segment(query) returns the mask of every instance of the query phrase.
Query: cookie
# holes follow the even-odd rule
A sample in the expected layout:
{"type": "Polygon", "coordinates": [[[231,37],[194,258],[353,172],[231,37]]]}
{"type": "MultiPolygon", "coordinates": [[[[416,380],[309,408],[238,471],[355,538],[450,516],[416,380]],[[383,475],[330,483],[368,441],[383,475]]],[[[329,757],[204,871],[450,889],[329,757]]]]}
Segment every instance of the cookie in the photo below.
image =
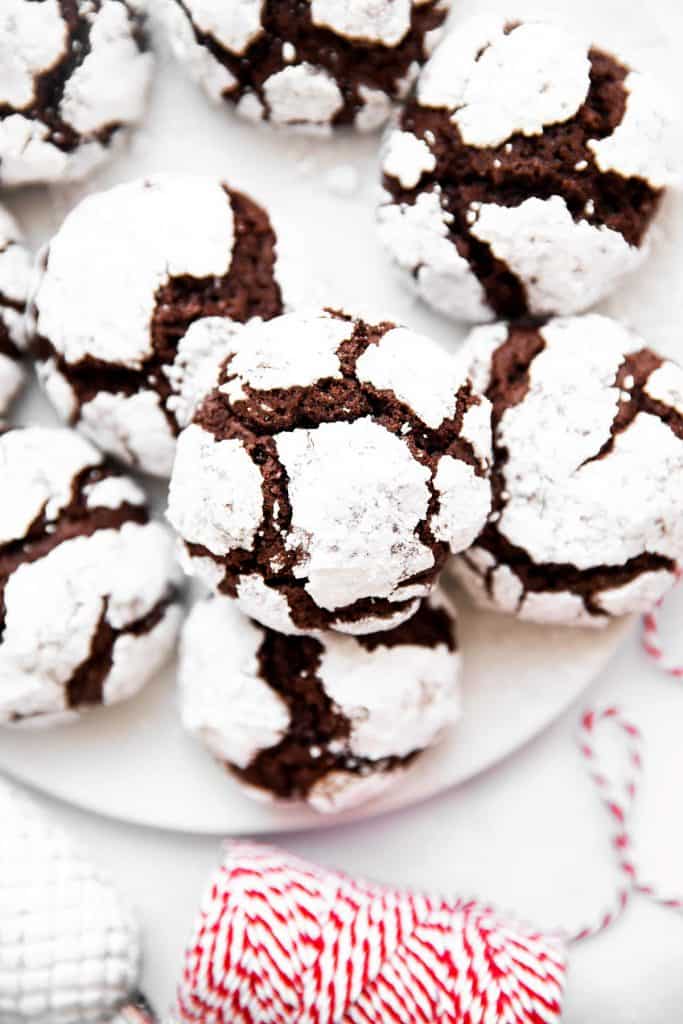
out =
{"type": "Polygon", "coordinates": [[[541,326],[500,324],[474,329],[464,351],[474,380],[493,404],[494,446],[493,511],[488,524],[474,546],[455,562],[457,575],[481,605],[541,623],[604,626],[614,617],[647,610],[673,586],[683,553],[683,369],[653,352],[642,339],[612,320],[595,314],[582,317],[551,320],[541,326]]]}
{"type": "Polygon", "coordinates": [[[162,0],[171,43],[175,53],[214,100],[235,104],[237,112],[251,121],[267,121],[276,126],[318,133],[350,125],[363,132],[376,131],[387,119],[395,101],[405,96],[440,36],[451,0],[243,0],[239,3],[207,3],[203,0],[162,0]]]}
{"type": "Polygon", "coordinates": [[[386,140],[382,163],[384,192],[378,214],[380,233],[389,253],[408,276],[422,299],[454,319],[474,322],[583,312],[610,293],[647,258],[651,226],[666,186],[674,180],[667,164],[671,106],[651,78],[608,53],[586,46],[555,26],[539,23],[511,24],[493,15],[476,18],[452,31],[425,68],[414,92],[386,140]]]}
{"type": "Polygon", "coordinates": [[[179,677],[183,722],[253,795],[289,800],[304,800],[321,813],[345,810],[374,797],[403,778],[407,767],[459,717],[461,660],[458,654],[454,614],[440,597],[428,598],[407,624],[371,637],[350,637],[329,631],[319,638],[284,636],[244,618],[232,600],[220,597],[198,603],[193,610],[183,631],[179,677]]]}
{"type": "Polygon", "coordinates": [[[177,600],[178,576],[170,537],[161,525],[149,522],[144,496],[131,480],[114,472],[86,440],[65,429],[28,428],[0,433],[0,645],[0,724],[52,724],[78,717],[78,713],[94,706],[114,704],[135,694],[165,662],[173,647],[180,616],[177,600]]]}
{"type": "Polygon", "coordinates": [[[0,205],[0,418],[6,413],[22,382],[24,375],[20,362],[21,351],[25,346],[25,311],[30,282],[32,261],[19,226],[6,209],[0,205]]]}
{"type": "Polygon", "coordinates": [[[199,318],[221,314],[228,324],[256,317],[269,318],[283,311],[276,235],[266,211],[247,196],[214,179],[170,174],[128,183],[86,198],[70,213],[44,253],[43,270],[33,301],[34,334],[32,343],[44,389],[62,418],[82,431],[104,451],[133,466],[164,477],[171,471],[177,433],[191,415],[204,376],[218,360],[217,338],[205,331],[200,346],[183,339],[191,322],[199,318]]]}
{"type": "Polygon", "coordinates": [[[116,0],[3,0],[0,18],[0,185],[13,186],[43,182],[58,183],[82,178],[104,162],[129,129],[143,116],[153,60],[148,50],[142,17],[133,2],[116,0]]]}
{"type": "MultiPolygon", "coordinates": [[[[458,362],[430,340],[389,322],[372,325],[337,312],[294,314],[235,330],[226,323],[231,349],[214,390],[203,400],[191,425],[180,435],[170,488],[168,517],[183,541],[184,567],[214,589],[237,599],[245,614],[283,633],[309,633],[328,628],[357,634],[392,628],[415,613],[420,600],[431,591],[448,555],[468,548],[485,523],[490,505],[490,408],[475,392],[458,362]]],[[[195,324],[193,331],[219,329],[215,320],[195,324]]]]}

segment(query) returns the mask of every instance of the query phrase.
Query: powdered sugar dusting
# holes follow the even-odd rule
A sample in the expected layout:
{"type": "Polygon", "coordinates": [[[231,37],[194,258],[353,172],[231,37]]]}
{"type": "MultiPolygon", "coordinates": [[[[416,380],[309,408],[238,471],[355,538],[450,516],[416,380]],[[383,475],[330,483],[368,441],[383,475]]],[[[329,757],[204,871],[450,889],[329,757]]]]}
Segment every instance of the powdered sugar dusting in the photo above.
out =
{"type": "Polygon", "coordinates": [[[586,46],[551,24],[527,23],[506,31],[506,20],[484,15],[473,20],[448,36],[427,65],[418,85],[418,98],[423,106],[448,108],[465,144],[482,147],[497,146],[516,133],[538,135],[547,126],[570,119],[586,99],[590,83],[590,65],[586,46]]]}
{"type": "Polygon", "coordinates": [[[212,36],[227,49],[238,55],[243,54],[252,42],[258,38],[262,31],[261,18],[264,0],[233,0],[226,4],[222,3],[218,4],[213,0],[184,0],[185,5],[197,27],[203,32],[212,36]]]}
{"type": "Polygon", "coordinates": [[[226,275],[232,260],[234,218],[228,197],[218,181],[194,176],[168,175],[125,184],[87,198],[72,211],[49,246],[48,264],[35,296],[38,329],[71,364],[90,356],[110,363],[115,352],[119,363],[136,369],[151,352],[150,322],[155,306],[157,289],[173,276],[188,275],[198,277],[226,275]],[[135,247],[130,246],[130,222],[136,225],[135,247]]]}
{"type": "Polygon", "coordinates": [[[213,435],[193,423],[179,436],[173,474],[170,483],[168,513],[169,521],[186,541],[203,545],[216,555],[224,555],[236,548],[251,549],[263,515],[262,479],[260,471],[249,455],[243,443],[238,440],[216,441],[213,435]]]}
{"type": "Polygon", "coordinates": [[[55,519],[71,499],[73,481],[87,466],[98,466],[102,461],[102,456],[84,439],[69,431],[35,427],[30,429],[10,431],[0,436],[0,471],[3,499],[0,503],[0,545],[20,540],[26,535],[30,526],[43,512],[48,519],[55,519]],[[46,449],[51,455],[46,459],[46,449]]]}
{"type": "Polygon", "coordinates": [[[445,419],[453,418],[456,411],[458,390],[467,382],[460,363],[428,338],[417,334],[406,328],[394,328],[385,334],[377,345],[369,346],[357,362],[356,371],[359,379],[380,390],[392,390],[398,399],[413,409],[424,423],[433,428],[438,428],[445,419]]]}
{"type": "Polygon", "coordinates": [[[407,644],[394,647],[376,646],[370,652],[352,638],[333,634],[325,637],[319,672],[325,691],[351,723],[350,749],[356,756],[373,760],[394,757],[405,757],[432,744],[446,726],[454,723],[460,715],[459,685],[460,677],[460,657],[442,644],[432,648],[407,644]]]}
{"type": "Polygon", "coordinates": [[[435,490],[439,498],[438,512],[432,517],[431,526],[435,537],[448,544],[454,553],[470,547],[480,531],[482,522],[486,520],[491,506],[491,490],[489,480],[477,475],[471,465],[445,454],[440,460],[434,481],[435,490]]]}
{"type": "Polygon", "coordinates": [[[563,197],[554,195],[548,199],[530,198],[513,207],[485,204],[478,208],[470,232],[477,238],[489,244],[494,255],[505,263],[524,285],[530,310],[535,316],[555,312],[562,315],[577,313],[592,306],[604,295],[615,288],[626,275],[639,267],[647,257],[647,248],[630,246],[621,234],[604,225],[594,226],[583,220],[574,220],[563,197]]]}
{"type": "MultiPolygon", "coordinates": [[[[158,524],[140,525],[128,522],[119,530],[106,530],[65,542],[37,561],[21,565],[11,574],[3,592],[6,612],[0,651],[0,680],[13,676],[11,707],[0,705],[0,720],[11,715],[39,714],[66,709],[66,687],[78,667],[89,658],[92,641],[103,613],[110,626],[119,629],[141,618],[165,597],[173,575],[170,539],[158,524]],[[60,695],[59,708],[55,707],[56,692],[60,695]]],[[[125,695],[136,692],[168,656],[174,637],[174,629],[157,635],[158,647],[147,647],[145,661],[137,666],[137,675],[127,673],[125,695]]],[[[5,698],[4,686],[0,686],[0,694],[5,698]]],[[[117,697],[116,688],[109,699],[117,697]]],[[[177,626],[177,612],[172,612],[177,626]]]]}
{"type": "Polygon", "coordinates": [[[324,378],[341,378],[341,368],[337,351],[342,342],[349,338],[353,331],[353,324],[330,315],[295,313],[279,317],[267,323],[258,322],[247,326],[233,341],[233,355],[227,371],[231,379],[220,389],[233,399],[242,393],[242,385],[261,391],[283,388],[312,386],[324,378]]]}
{"type": "Polygon", "coordinates": [[[240,614],[234,602],[224,598],[215,598],[196,604],[183,629],[178,677],[182,719],[185,729],[199,738],[214,756],[244,769],[263,750],[274,746],[282,739],[290,724],[290,717],[285,701],[260,677],[257,656],[265,631],[240,614]]]}
{"type": "Polygon", "coordinates": [[[330,29],[340,35],[349,38],[391,47],[398,45],[409,31],[411,18],[411,0],[310,0],[312,21],[315,25],[330,29]]]}
{"type": "Polygon", "coordinates": [[[436,158],[425,141],[418,138],[410,132],[395,130],[389,134],[383,157],[383,169],[384,173],[396,178],[404,188],[409,189],[416,186],[425,172],[433,171],[436,166],[436,158]]]}
{"type": "Polygon", "coordinates": [[[400,266],[410,272],[419,295],[442,312],[457,318],[462,317],[475,321],[491,319],[493,315],[486,301],[484,290],[466,259],[460,255],[449,235],[452,217],[442,206],[439,191],[437,187],[432,191],[420,194],[414,204],[383,203],[377,212],[380,237],[400,266]]]}
{"type": "Polygon", "coordinates": [[[283,126],[298,126],[303,129],[329,130],[329,126],[335,115],[343,107],[343,96],[334,78],[325,70],[306,63],[291,65],[270,76],[263,85],[263,91],[269,110],[271,123],[283,126]]]}
{"type": "Polygon", "coordinates": [[[351,423],[323,424],[315,430],[299,429],[276,437],[278,454],[286,470],[293,518],[287,547],[299,554],[295,575],[306,580],[305,588],[319,606],[332,611],[367,597],[391,597],[400,582],[434,566],[433,552],[416,538],[414,530],[427,515],[429,470],[415,461],[404,443],[368,418],[351,423]]]}
{"type": "Polygon", "coordinates": [[[626,112],[621,122],[610,135],[604,138],[590,141],[588,145],[593,152],[598,166],[604,172],[614,171],[624,177],[642,178],[656,188],[677,184],[679,177],[673,170],[672,135],[674,116],[670,97],[662,90],[652,75],[637,71],[631,71],[623,84],[627,92],[626,112]]]}
{"type": "Polygon", "coordinates": [[[8,186],[45,181],[66,181],[80,178],[100,164],[125,133],[124,129],[137,122],[143,114],[153,63],[152,55],[143,50],[124,0],[105,0],[77,5],[78,27],[70,29],[57,0],[44,0],[39,4],[26,0],[5,0],[0,17],[0,105],[9,108],[0,123],[0,182],[8,186]],[[47,99],[38,88],[39,78],[62,64],[67,71],[57,110],[43,109],[47,99]],[[83,33],[87,39],[87,52],[79,55],[83,33]],[[64,123],[52,131],[55,115],[64,123]],[[64,145],[65,130],[75,136],[64,145]]]}
{"type": "Polygon", "coordinates": [[[168,475],[172,467],[175,451],[175,436],[170,424],[161,407],[160,397],[155,391],[143,390],[131,395],[115,392],[101,391],[92,399],[81,406],[78,424],[80,430],[93,441],[122,461],[154,474],[168,475]]]}
{"type": "Polygon", "coordinates": [[[4,0],[0,18],[0,106],[5,105],[21,108],[30,106],[34,98],[34,78],[42,72],[48,70],[59,60],[67,43],[67,30],[57,0],[44,0],[40,5],[22,0],[4,0]]]}
{"type": "Polygon", "coordinates": [[[80,133],[96,132],[104,126],[119,122],[137,122],[142,116],[145,108],[147,87],[151,74],[153,59],[151,54],[141,52],[132,36],[127,10],[119,0],[103,0],[101,8],[90,16],[90,51],[66,82],[60,109],[60,115],[80,133]],[[122,68],[126,68],[125,75],[120,74],[122,68]]]}
{"type": "MultiPolygon", "coordinates": [[[[495,520],[497,531],[536,565],[550,567],[554,584],[562,582],[562,571],[551,567],[569,565],[572,572],[605,571],[605,584],[595,583],[588,601],[567,582],[567,591],[541,585],[525,593],[524,563],[518,558],[496,567],[496,556],[475,547],[459,563],[458,574],[480,602],[534,621],[604,626],[610,616],[647,610],[674,582],[674,567],[683,556],[683,536],[677,485],[683,471],[683,441],[667,420],[667,411],[683,393],[683,369],[666,362],[652,372],[642,392],[657,395],[664,409],[633,411],[632,418],[615,430],[617,412],[635,386],[633,375],[627,375],[621,387],[615,382],[626,357],[645,350],[644,342],[616,322],[597,315],[576,318],[551,320],[539,329],[546,344],[528,368],[529,392],[503,412],[497,427],[497,444],[505,453],[503,506],[495,520]],[[672,568],[633,567],[633,578],[610,585],[610,569],[622,570],[642,556],[670,560],[672,568]]],[[[474,362],[491,364],[493,329],[479,329],[466,348],[474,362]]],[[[474,377],[486,376],[473,365],[474,377]]]]}

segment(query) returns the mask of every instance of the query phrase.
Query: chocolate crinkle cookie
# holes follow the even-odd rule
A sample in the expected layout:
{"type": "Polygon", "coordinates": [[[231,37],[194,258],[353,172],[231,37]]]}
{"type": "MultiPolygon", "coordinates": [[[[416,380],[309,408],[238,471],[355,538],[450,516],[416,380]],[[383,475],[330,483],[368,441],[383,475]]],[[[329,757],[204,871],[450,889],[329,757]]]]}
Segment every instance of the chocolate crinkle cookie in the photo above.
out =
{"type": "Polygon", "coordinates": [[[493,512],[477,543],[456,562],[457,575],[481,605],[541,623],[604,626],[611,617],[648,610],[674,583],[683,554],[683,369],[657,355],[637,336],[609,318],[590,316],[550,320],[541,326],[499,324],[474,330],[465,349],[474,381],[492,402],[494,427],[493,512]]]}
{"type": "MultiPolygon", "coordinates": [[[[203,401],[191,425],[180,435],[169,495],[169,519],[183,540],[184,565],[212,588],[237,599],[245,614],[282,633],[311,633],[326,628],[361,634],[393,627],[416,613],[420,600],[431,591],[448,556],[469,546],[483,527],[490,507],[490,405],[476,394],[458,362],[430,340],[389,322],[373,325],[330,310],[321,314],[292,314],[235,332],[230,325],[232,351],[220,371],[217,386],[203,401]]],[[[193,325],[191,335],[222,328],[214,319],[193,325]]]]}
{"type": "Polygon", "coordinates": [[[167,175],[128,183],[85,199],[71,212],[43,254],[43,271],[33,298],[33,349],[44,389],[63,419],[83,432],[103,450],[129,464],[156,475],[167,476],[171,469],[178,430],[190,419],[207,374],[212,381],[231,324],[277,315],[284,311],[276,235],[266,211],[247,196],[212,178],[167,175]],[[190,324],[199,317],[225,316],[225,331],[183,339],[190,324]]]}
{"type": "Polygon", "coordinates": [[[161,525],[149,522],[143,494],[131,480],[114,472],[86,440],[65,429],[28,428],[0,433],[0,717],[0,723],[52,724],[75,717],[83,709],[116,703],[136,693],[164,663],[173,647],[180,616],[177,600],[178,572],[174,563],[172,539],[161,525]]]}
{"type": "Polygon", "coordinates": [[[24,374],[20,363],[21,353],[25,346],[25,316],[26,302],[30,284],[32,261],[30,254],[24,243],[22,232],[14,219],[4,207],[0,206],[0,417],[6,413],[22,382],[24,374]]]}
{"type": "Polygon", "coordinates": [[[461,661],[457,646],[454,612],[438,594],[422,603],[416,615],[401,627],[370,637],[351,637],[329,632],[319,638],[283,636],[242,617],[233,601],[219,597],[202,602],[194,607],[183,632],[179,677],[183,723],[255,796],[304,800],[320,812],[337,812],[367,801],[402,779],[408,766],[459,717],[461,661]]]}
{"type": "Polygon", "coordinates": [[[170,38],[177,57],[184,62],[213,99],[234,103],[239,114],[251,120],[312,132],[328,132],[334,127],[351,125],[361,131],[374,131],[386,121],[394,102],[408,94],[420,68],[437,44],[451,0],[243,0],[237,3],[212,0],[162,0],[170,38]]]}
{"type": "Polygon", "coordinates": [[[648,252],[649,230],[666,186],[675,180],[668,165],[670,104],[649,75],[632,69],[610,54],[588,47],[555,26],[539,23],[511,24],[493,16],[482,16],[453,30],[424,69],[415,91],[386,140],[383,158],[383,197],[378,213],[381,238],[399,266],[409,273],[421,298],[454,319],[477,322],[534,315],[568,315],[584,311],[614,290],[626,274],[641,266],[648,252]]]}
{"type": "Polygon", "coordinates": [[[142,18],[135,3],[124,0],[2,0],[0,7],[0,185],[13,186],[39,182],[62,182],[82,178],[103,162],[129,126],[137,122],[143,115],[153,56],[148,52],[142,18]]]}

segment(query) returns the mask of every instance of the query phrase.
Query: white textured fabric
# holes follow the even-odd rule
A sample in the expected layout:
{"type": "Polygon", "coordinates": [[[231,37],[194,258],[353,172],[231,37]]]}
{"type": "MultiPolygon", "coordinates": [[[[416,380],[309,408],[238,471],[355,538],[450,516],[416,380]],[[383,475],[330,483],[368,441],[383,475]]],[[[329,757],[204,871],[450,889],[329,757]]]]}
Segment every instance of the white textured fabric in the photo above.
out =
{"type": "Polygon", "coordinates": [[[118,1006],[130,996],[139,979],[140,939],[136,921],[112,885],[65,832],[16,789],[0,779],[0,818],[3,827],[0,854],[0,1018],[4,1024],[100,1024],[111,1019],[118,1006]]]}

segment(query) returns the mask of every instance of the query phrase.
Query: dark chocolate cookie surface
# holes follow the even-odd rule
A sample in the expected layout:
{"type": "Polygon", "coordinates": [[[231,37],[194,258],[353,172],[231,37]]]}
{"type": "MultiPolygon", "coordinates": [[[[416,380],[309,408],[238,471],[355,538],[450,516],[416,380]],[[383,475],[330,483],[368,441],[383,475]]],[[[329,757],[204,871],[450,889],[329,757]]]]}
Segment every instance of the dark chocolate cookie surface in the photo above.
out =
{"type": "Polygon", "coordinates": [[[122,0],[4,0],[0,14],[0,64],[3,72],[0,87],[0,185],[10,186],[41,182],[61,182],[81,178],[100,165],[128,127],[136,123],[143,114],[152,65],[141,16],[133,4],[122,0]]]}
{"type": "Polygon", "coordinates": [[[45,251],[43,271],[33,298],[34,335],[32,342],[44,388],[61,416],[89,436],[100,448],[127,463],[159,476],[170,474],[178,431],[191,416],[195,401],[226,353],[216,333],[204,332],[199,345],[187,329],[197,319],[220,316],[235,324],[258,318],[267,319],[284,311],[276,235],[267,212],[250,198],[215,179],[185,175],[162,175],[125,184],[86,198],[69,215],[45,251]],[[135,232],[135,244],[131,246],[131,224],[135,232]]]}
{"type": "Polygon", "coordinates": [[[233,601],[218,597],[196,604],[183,633],[179,679],[183,724],[250,789],[280,800],[304,799],[321,812],[338,812],[372,798],[400,779],[411,762],[459,717],[460,657],[458,653],[454,613],[439,595],[425,601],[411,620],[398,628],[370,637],[345,637],[331,631],[319,638],[284,636],[242,617],[233,601]]]}
{"type": "Polygon", "coordinates": [[[69,430],[29,428],[0,433],[0,723],[53,722],[69,719],[90,706],[120,702],[135,693],[162,666],[172,649],[181,614],[175,597],[179,581],[170,537],[160,525],[149,521],[144,495],[131,480],[115,472],[86,440],[69,430]]]}
{"type": "MultiPolygon", "coordinates": [[[[293,314],[230,332],[232,350],[221,371],[217,386],[202,402],[191,425],[180,435],[169,495],[169,519],[183,540],[185,567],[218,591],[237,598],[247,615],[283,633],[310,633],[329,628],[357,634],[391,628],[415,613],[419,600],[430,592],[449,553],[466,549],[484,524],[489,508],[490,409],[472,388],[458,361],[427,339],[390,323],[373,325],[336,312],[293,314]]],[[[215,320],[196,323],[191,334],[219,327],[215,320]]]]}
{"type": "Polygon", "coordinates": [[[494,16],[483,16],[455,28],[425,68],[395,127],[386,140],[383,162],[384,197],[378,213],[381,235],[391,255],[411,276],[421,298],[455,319],[473,321],[582,312],[615,289],[626,275],[641,265],[648,252],[648,232],[666,186],[674,180],[668,165],[669,104],[649,75],[633,70],[609,54],[586,46],[555,26],[540,23],[508,24],[494,16]]]}
{"type": "Polygon", "coordinates": [[[490,521],[473,547],[456,561],[458,575],[481,604],[541,623],[602,626],[615,616],[648,610],[674,583],[683,552],[683,369],[657,355],[638,337],[616,322],[596,314],[582,317],[551,320],[539,326],[497,324],[475,330],[465,348],[473,378],[492,403],[494,432],[493,507],[490,521]]]}
{"type": "Polygon", "coordinates": [[[386,121],[394,101],[405,96],[440,35],[448,10],[450,0],[244,0],[240,3],[208,5],[200,0],[163,0],[173,49],[213,98],[235,103],[239,113],[250,119],[311,131],[328,131],[333,127],[351,125],[362,131],[373,131],[386,121]]]}

